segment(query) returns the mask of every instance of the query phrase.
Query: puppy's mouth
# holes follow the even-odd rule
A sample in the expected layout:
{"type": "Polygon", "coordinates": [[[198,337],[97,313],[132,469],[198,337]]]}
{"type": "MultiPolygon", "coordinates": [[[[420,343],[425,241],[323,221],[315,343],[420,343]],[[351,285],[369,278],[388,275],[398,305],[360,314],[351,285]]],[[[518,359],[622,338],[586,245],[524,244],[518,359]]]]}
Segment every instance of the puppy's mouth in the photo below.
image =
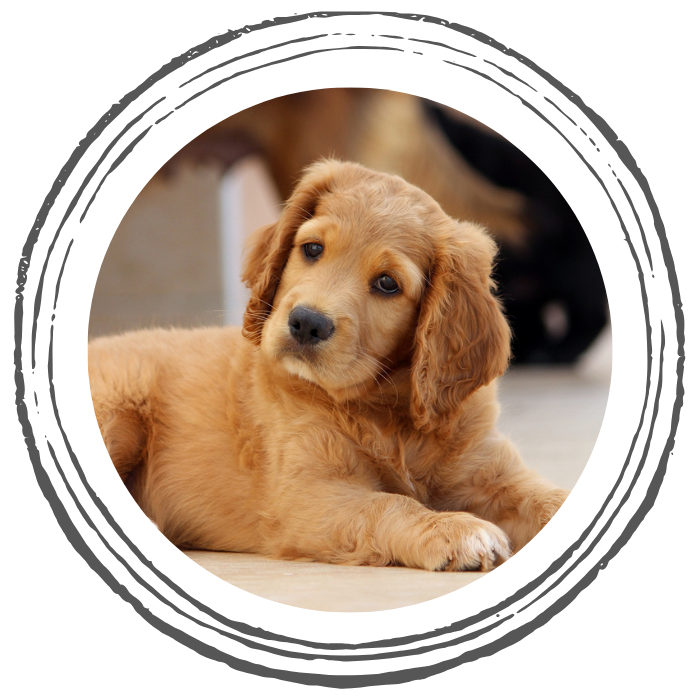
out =
{"type": "Polygon", "coordinates": [[[290,337],[289,337],[278,345],[277,350],[280,357],[288,357],[301,360],[309,364],[313,365],[317,363],[321,348],[316,345],[302,345],[290,337]]]}

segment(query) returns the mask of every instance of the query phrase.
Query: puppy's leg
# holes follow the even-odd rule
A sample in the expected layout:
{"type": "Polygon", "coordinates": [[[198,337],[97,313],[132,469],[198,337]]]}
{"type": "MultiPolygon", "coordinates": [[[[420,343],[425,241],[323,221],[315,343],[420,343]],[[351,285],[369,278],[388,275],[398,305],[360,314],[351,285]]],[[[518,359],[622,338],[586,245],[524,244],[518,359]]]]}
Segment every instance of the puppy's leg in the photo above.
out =
{"type": "Polygon", "coordinates": [[[152,392],[151,371],[146,367],[135,367],[133,358],[130,363],[125,362],[123,354],[113,351],[107,343],[100,343],[89,348],[89,374],[92,398],[99,427],[109,454],[119,474],[125,481],[132,472],[145,461],[151,416],[152,392]]]}
{"type": "Polygon", "coordinates": [[[396,564],[431,570],[488,570],[501,560],[507,559],[510,553],[506,536],[498,527],[469,513],[434,512],[407,496],[374,491],[360,486],[327,482],[306,483],[304,490],[286,494],[289,500],[279,503],[275,519],[279,524],[278,532],[273,539],[271,554],[284,558],[298,559],[302,558],[333,563],[382,566],[396,564]]]}
{"type": "Polygon", "coordinates": [[[118,405],[110,405],[105,402],[94,403],[101,433],[111,459],[121,478],[125,481],[132,472],[144,462],[148,434],[145,423],[137,411],[125,408],[118,405]]]}
{"type": "Polygon", "coordinates": [[[464,464],[452,470],[442,491],[448,494],[436,504],[437,508],[451,510],[466,510],[494,523],[507,533],[514,553],[530,541],[552,518],[569,494],[568,490],[562,489],[525,467],[519,454],[511,441],[497,433],[485,441],[476,454],[469,455],[464,464]]]}

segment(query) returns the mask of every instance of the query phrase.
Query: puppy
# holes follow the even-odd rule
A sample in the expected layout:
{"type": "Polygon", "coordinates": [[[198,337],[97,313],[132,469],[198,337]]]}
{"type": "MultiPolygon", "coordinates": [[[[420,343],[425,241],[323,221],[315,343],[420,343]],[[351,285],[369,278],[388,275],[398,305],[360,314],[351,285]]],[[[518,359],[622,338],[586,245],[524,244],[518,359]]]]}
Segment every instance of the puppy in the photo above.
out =
{"type": "Polygon", "coordinates": [[[428,195],[398,177],[377,173],[355,164],[328,160],[311,166],[290,197],[278,223],[258,230],[250,241],[243,277],[252,291],[242,327],[142,331],[94,341],[89,346],[90,382],[97,420],[111,458],[138,504],[176,546],[261,554],[273,557],[376,566],[395,564],[431,570],[488,570],[528,542],[551,518],[568,494],[525,468],[514,446],[495,429],[498,412],[495,379],[506,370],[511,335],[490,278],[496,244],[479,226],[450,219],[428,195]]]}

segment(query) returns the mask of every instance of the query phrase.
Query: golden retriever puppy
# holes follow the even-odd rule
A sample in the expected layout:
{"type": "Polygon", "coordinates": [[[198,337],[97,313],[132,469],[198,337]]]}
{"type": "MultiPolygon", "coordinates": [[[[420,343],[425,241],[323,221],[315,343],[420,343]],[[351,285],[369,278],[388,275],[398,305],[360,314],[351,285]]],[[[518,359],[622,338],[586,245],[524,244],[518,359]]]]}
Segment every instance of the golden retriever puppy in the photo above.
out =
{"type": "Polygon", "coordinates": [[[323,161],[310,167],[286,204],[278,223],[255,232],[250,243],[243,276],[252,291],[242,327],[143,331],[95,340],[89,347],[90,382],[97,419],[110,456],[138,504],[172,542],[181,547],[259,553],[273,557],[376,566],[395,564],[432,570],[488,570],[528,542],[549,521],[568,494],[525,468],[514,446],[495,429],[498,412],[495,379],[507,369],[510,332],[492,288],[491,273],[495,244],[479,226],[450,219],[426,193],[400,179],[350,163],[323,161]]]}

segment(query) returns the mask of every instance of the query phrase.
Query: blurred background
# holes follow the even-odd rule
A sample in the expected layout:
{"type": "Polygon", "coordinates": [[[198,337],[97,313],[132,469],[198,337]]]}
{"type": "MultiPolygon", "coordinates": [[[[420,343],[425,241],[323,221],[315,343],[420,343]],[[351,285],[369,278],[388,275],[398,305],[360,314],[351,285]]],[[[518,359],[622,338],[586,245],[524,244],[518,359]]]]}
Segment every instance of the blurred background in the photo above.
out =
{"type": "Polygon", "coordinates": [[[364,89],[329,89],[288,95],[266,102],[228,118],[199,136],[176,154],[146,186],[123,219],[106,256],[95,291],[90,322],[91,337],[156,325],[239,324],[247,297],[239,279],[241,246],[250,230],[276,220],[282,202],[288,197],[303,168],[320,157],[331,156],[400,175],[431,194],[452,217],[484,223],[501,246],[495,274],[514,334],[514,357],[517,364],[573,364],[591,347],[608,323],[607,299],[597,262],[580,224],[562,196],[540,169],[512,144],[482,124],[449,108],[401,93],[364,89]]]}

